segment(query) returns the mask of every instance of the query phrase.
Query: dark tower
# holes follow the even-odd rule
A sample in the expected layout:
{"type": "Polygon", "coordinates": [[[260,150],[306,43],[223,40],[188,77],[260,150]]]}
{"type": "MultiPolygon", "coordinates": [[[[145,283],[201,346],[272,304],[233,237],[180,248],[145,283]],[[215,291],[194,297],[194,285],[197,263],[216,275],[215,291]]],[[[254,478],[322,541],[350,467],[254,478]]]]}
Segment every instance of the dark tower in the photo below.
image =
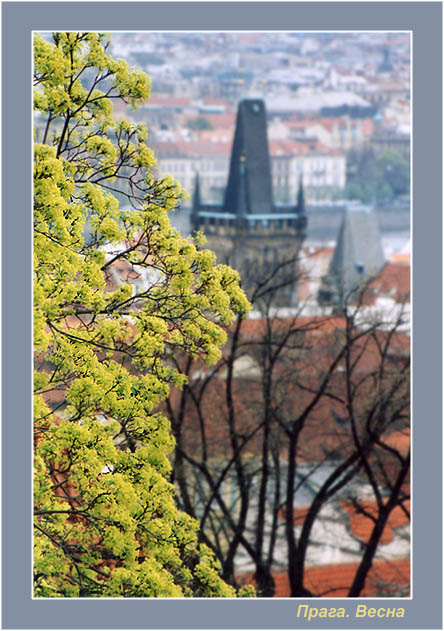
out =
{"type": "Polygon", "coordinates": [[[229,263],[240,272],[243,286],[250,295],[256,286],[269,278],[267,285],[270,290],[267,294],[275,306],[291,306],[297,303],[296,283],[298,254],[305,235],[306,221],[304,195],[301,179],[297,204],[288,206],[275,205],[273,201],[271,171],[268,144],[265,105],[261,99],[250,99],[239,102],[235,133],[232,148],[228,181],[223,204],[219,206],[201,202],[198,178],[193,196],[192,225],[194,230],[202,230],[207,236],[208,246],[216,252],[219,262],[229,263]]]}
{"type": "Polygon", "coordinates": [[[265,109],[263,101],[257,100],[244,100],[239,103],[234,139],[232,149],[228,182],[225,193],[224,206],[225,213],[235,211],[238,215],[247,214],[269,214],[273,204],[270,162],[269,158],[265,109]]]}
{"type": "Polygon", "coordinates": [[[303,186],[303,179],[301,174],[299,182],[299,186],[297,200],[296,213],[297,211],[298,216],[305,216],[305,198],[303,186]]]}
{"type": "Polygon", "coordinates": [[[388,46],[386,46],[383,50],[383,59],[381,63],[378,68],[379,73],[380,72],[391,72],[393,71],[393,67],[390,58],[390,50],[388,46]]]}
{"type": "Polygon", "coordinates": [[[199,175],[196,172],[195,178],[193,195],[192,196],[191,220],[193,227],[197,221],[198,223],[199,217],[199,211],[201,204],[199,175]]]}

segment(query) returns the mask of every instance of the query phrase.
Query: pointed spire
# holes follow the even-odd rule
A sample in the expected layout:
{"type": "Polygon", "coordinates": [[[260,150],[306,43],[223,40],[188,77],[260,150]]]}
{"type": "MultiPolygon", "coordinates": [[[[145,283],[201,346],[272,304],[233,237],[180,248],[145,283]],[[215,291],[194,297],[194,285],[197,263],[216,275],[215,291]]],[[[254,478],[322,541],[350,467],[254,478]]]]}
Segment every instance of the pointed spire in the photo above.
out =
{"type": "Polygon", "coordinates": [[[200,225],[199,216],[199,211],[201,206],[200,191],[200,187],[199,176],[196,171],[194,188],[192,198],[191,218],[191,222],[192,230],[196,231],[199,230],[200,225]]]}
{"type": "Polygon", "coordinates": [[[195,212],[199,210],[201,204],[200,191],[200,181],[198,172],[196,172],[195,177],[194,189],[192,199],[192,208],[193,212],[195,212]]]}
{"type": "Polygon", "coordinates": [[[301,173],[299,181],[299,186],[297,198],[296,214],[301,215],[299,216],[305,215],[305,198],[303,184],[303,178],[301,173]]]}
{"type": "Polygon", "coordinates": [[[230,163],[228,182],[223,206],[225,211],[238,215],[253,214],[268,214],[273,206],[270,162],[268,148],[265,103],[259,99],[245,99],[239,103],[233,144],[230,163]]]}
{"type": "Polygon", "coordinates": [[[363,207],[359,209],[351,208],[346,209],[341,225],[335,249],[326,278],[324,276],[321,294],[327,285],[330,292],[337,303],[347,302],[355,291],[359,290],[364,281],[376,275],[385,264],[377,217],[374,212],[369,212],[369,207],[363,207]]]}

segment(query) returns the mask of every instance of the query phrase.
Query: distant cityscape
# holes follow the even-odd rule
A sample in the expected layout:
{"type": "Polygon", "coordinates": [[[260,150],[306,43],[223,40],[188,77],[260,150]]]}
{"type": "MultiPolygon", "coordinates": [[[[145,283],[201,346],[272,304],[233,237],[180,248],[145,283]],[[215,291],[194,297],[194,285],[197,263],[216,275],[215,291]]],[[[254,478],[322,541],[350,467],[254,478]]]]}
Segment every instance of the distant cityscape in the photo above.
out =
{"type": "MultiPolygon", "coordinates": [[[[139,109],[133,110],[121,101],[114,102],[114,116],[145,123],[149,131],[148,143],[157,157],[157,176],[172,175],[190,194],[170,217],[173,224],[185,237],[193,231],[192,202],[199,177],[199,203],[220,206],[226,194],[238,107],[246,99],[254,99],[264,104],[272,199],[276,212],[296,205],[299,188],[303,186],[306,222],[301,262],[316,259],[322,262],[317,281],[326,273],[345,213],[351,208],[364,205],[375,211],[385,261],[392,261],[410,254],[410,151],[411,129],[410,82],[410,33],[394,32],[146,32],[112,32],[110,44],[110,53],[145,71],[151,79],[151,96],[139,109]]],[[[37,138],[41,135],[43,122],[36,119],[37,138]]]]}
{"type": "Polygon", "coordinates": [[[150,132],[150,143],[157,157],[159,175],[172,174],[192,194],[195,176],[199,172],[202,199],[209,202],[220,203],[226,186],[238,102],[244,98],[261,98],[266,104],[273,191],[276,203],[291,204],[296,198],[299,182],[302,177],[307,200],[312,206],[338,203],[345,199],[386,206],[397,200],[397,205],[408,205],[410,144],[410,35],[406,33],[302,33],[298,32],[224,33],[139,32],[135,33],[112,33],[112,53],[145,70],[152,79],[151,97],[137,113],[121,109],[117,114],[145,122],[150,132]]]}

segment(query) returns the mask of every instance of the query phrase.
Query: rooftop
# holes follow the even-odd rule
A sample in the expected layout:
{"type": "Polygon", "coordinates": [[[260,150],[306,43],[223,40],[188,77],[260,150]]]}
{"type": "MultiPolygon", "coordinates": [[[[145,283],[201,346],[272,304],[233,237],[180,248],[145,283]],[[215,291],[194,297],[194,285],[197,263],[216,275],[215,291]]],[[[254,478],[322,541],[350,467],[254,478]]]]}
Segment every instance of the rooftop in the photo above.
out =
{"type": "MultiPolygon", "coordinates": [[[[378,560],[374,561],[361,596],[366,597],[398,595],[401,590],[404,596],[408,594],[410,579],[410,559],[394,559],[392,560],[378,560]]],[[[348,596],[349,589],[358,568],[357,564],[342,564],[308,568],[305,574],[305,587],[313,593],[321,597],[339,598],[348,596]]],[[[290,597],[288,574],[281,573],[274,576],[276,587],[275,597],[290,597]]]]}

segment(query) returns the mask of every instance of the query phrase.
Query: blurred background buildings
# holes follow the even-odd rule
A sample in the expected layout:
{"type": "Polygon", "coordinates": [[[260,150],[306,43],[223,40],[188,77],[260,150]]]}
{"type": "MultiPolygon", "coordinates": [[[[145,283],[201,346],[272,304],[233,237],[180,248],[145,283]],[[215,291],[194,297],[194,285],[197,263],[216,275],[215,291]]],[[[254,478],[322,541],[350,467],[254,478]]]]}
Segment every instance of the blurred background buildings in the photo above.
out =
{"type": "Polygon", "coordinates": [[[186,235],[192,228],[191,213],[192,195],[198,173],[200,201],[204,204],[223,204],[229,173],[238,104],[243,99],[262,99],[265,106],[273,201],[277,205],[290,206],[296,204],[299,185],[303,183],[307,221],[304,247],[321,252],[322,257],[334,248],[344,213],[353,206],[365,205],[374,209],[386,261],[409,250],[410,228],[410,35],[406,33],[360,32],[329,33],[275,32],[249,33],[140,32],[136,33],[113,33],[112,52],[143,68],[152,79],[152,96],[138,112],[117,109],[116,114],[145,122],[150,132],[149,142],[157,157],[159,175],[172,174],[191,194],[181,209],[172,214],[172,222],[186,235]]]}

